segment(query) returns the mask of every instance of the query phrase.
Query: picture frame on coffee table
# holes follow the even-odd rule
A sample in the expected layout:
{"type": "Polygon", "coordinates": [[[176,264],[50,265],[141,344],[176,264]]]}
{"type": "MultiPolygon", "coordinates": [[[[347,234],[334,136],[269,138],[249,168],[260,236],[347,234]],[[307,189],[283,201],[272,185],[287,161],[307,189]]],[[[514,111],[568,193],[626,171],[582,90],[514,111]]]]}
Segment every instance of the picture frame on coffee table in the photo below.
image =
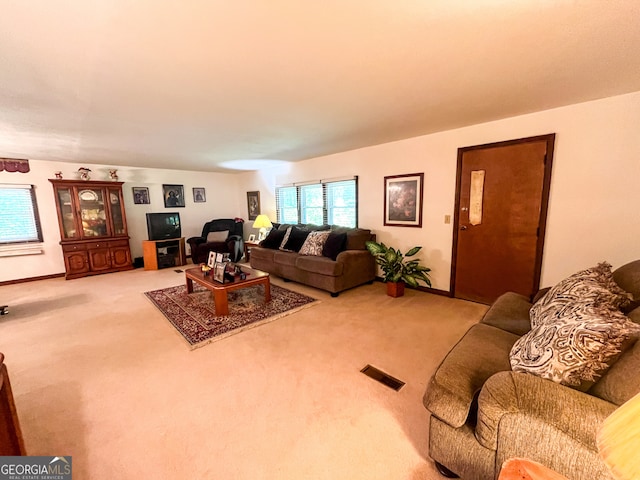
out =
{"type": "Polygon", "coordinates": [[[225,277],[226,263],[216,263],[214,268],[213,275],[213,279],[218,282],[223,283],[224,283],[225,279],[225,277]]]}
{"type": "Polygon", "coordinates": [[[216,252],[212,251],[210,251],[208,256],[207,265],[209,267],[213,269],[215,265],[216,261],[216,252]]]}

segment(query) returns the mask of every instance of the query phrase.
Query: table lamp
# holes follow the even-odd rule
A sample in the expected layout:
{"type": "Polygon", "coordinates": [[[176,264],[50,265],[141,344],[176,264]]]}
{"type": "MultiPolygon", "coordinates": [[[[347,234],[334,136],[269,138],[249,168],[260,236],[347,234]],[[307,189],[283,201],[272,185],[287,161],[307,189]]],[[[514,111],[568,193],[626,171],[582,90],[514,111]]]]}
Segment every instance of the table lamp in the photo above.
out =
{"type": "Polygon", "coordinates": [[[597,442],[599,453],[613,476],[617,480],[640,479],[640,394],[637,394],[617,409],[605,419],[597,436],[597,442]]]}
{"type": "Polygon", "coordinates": [[[261,241],[265,239],[268,228],[272,228],[273,226],[267,215],[261,214],[256,217],[253,224],[253,228],[259,228],[259,233],[258,240],[261,241]]]}

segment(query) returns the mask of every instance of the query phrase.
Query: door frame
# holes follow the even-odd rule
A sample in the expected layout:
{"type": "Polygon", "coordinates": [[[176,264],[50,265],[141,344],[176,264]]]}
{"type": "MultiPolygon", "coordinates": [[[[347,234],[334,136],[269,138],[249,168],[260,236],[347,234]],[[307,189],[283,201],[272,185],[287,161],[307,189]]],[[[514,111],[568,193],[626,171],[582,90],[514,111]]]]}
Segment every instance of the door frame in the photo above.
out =
{"type": "Polygon", "coordinates": [[[462,165],[464,153],[469,151],[490,148],[496,148],[528,143],[546,141],[546,153],[544,163],[544,173],[540,214],[536,250],[534,277],[534,285],[539,287],[540,281],[545,238],[546,234],[546,224],[550,190],[552,165],[554,153],[555,133],[504,141],[458,148],[457,163],[453,236],[450,289],[449,293],[451,297],[455,297],[455,288],[458,244],[460,209],[460,198],[462,178],[462,165]]]}

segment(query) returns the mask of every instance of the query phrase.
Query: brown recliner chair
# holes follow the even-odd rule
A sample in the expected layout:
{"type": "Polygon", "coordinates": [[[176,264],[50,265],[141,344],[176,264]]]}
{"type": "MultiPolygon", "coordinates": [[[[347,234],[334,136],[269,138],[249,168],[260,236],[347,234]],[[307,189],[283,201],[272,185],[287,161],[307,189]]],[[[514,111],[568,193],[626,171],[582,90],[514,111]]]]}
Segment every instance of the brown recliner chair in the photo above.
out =
{"type": "Polygon", "coordinates": [[[243,221],[232,219],[215,219],[205,224],[200,237],[192,237],[186,240],[191,249],[191,257],[194,264],[203,263],[207,263],[209,252],[229,253],[231,261],[236,262],[240,260],[244,253],[243,228],[243,221]],[[211,238],[216,236],[214,232],[223,232],[227,232],[226,238],[222,239],[217,239],[211,238]],[[208,235],[213,232],[215,235],[208,235]]]}

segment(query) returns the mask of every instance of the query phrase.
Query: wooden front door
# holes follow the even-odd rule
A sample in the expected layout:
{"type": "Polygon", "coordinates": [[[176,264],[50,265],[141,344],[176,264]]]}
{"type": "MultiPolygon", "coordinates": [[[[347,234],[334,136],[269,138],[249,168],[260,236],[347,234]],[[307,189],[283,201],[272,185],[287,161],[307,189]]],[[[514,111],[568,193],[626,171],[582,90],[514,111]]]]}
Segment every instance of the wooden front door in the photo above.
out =
{"type": "Polygon", "coordinates": [[[555,134],[459,149],[452,273],[452,291],[455,297],[489,304],[504,292],[511,291],[531,297],[539,287],[554,141],[555,134]]]}

